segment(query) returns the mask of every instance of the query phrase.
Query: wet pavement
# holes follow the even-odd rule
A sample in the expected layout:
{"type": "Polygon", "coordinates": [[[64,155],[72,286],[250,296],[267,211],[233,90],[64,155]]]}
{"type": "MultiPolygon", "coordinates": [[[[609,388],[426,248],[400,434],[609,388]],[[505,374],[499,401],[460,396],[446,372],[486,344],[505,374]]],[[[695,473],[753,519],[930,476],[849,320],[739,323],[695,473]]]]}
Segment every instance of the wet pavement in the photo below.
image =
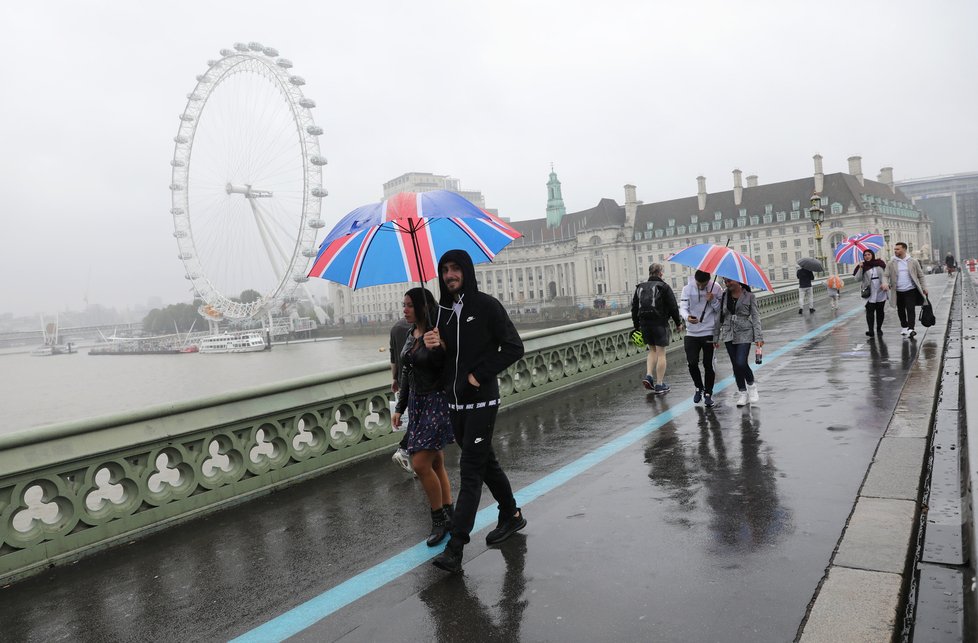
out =
{"type": "Polygon", "coordinates": [[[895,408],[918,343],[901,337],[895,313],[888,309],[883,338],[867,341],[861,300],[850,291],[835,314],[824,301],[815,315],[786,314],[765,322],[765,364],[756,372],[762,401],[753,407],[735,408],[727,356],[718,354],[721,385],[714,410],[691,405],[692,388],[679,351],[671,355],[668,376],[673,392],[655,397],[639,386],[643,365],[501,414],[493,444],[524,504],[528,527],[498,547],[486,547],[483,528],[465,550],[464,574],[450,577],[426,563],[427,507],[417,483],[382,455],[235,508],[188,523],[0,590],[0,641],[223,640],[243,635],[253,640],[362,641],[649,641],[793,641],[844,527],[879,440],[895,408]]]}

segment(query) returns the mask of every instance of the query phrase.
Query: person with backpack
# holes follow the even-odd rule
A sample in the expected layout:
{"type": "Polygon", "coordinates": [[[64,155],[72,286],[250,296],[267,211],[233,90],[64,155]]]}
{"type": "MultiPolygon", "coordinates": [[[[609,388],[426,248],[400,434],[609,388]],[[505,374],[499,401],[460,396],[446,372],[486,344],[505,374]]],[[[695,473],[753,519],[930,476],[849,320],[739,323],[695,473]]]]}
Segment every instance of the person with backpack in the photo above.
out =
{"type": "Polygon", "coordinates": [[[710,274],[698,269],[681,292],[679,308],[681,317],[687,324],[687,333],[684,339],[684,346],[689,372],[696,389],[693,398],[694,405],[703,400],[705,407],[714,407],[713,390],[715,379],[715,354],[713,332],[723,290],[716,282],[710,283],[710,274]],[[699,365],[701,352],[705,372],[701,375],[699,365]]]}
{"type": "Polygon", "coordinates": [[[670,344],[669,319],[673,320],[678,330],[682,330],[684,326],[674,292],[662,279],[663,265],[654,262],[649,268],[649,280],[637,285],[633,299],[631,309],[634,330],[641,332],[645,344],[649,351],[647,358],[647,372],[641,382],[645,388],[658,394],[667,393],[671,388],[665,381],[667,363],[666,356],[666,347],[670,344]]]}

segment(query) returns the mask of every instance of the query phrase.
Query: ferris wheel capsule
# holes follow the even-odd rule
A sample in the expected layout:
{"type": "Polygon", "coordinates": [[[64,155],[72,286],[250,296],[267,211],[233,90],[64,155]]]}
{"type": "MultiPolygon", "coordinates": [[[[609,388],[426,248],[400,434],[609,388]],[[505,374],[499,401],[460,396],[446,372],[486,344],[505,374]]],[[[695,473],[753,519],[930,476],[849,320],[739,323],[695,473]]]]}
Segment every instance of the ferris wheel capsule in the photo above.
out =
{"type": "Polygon", "coordinates": [[[311,109],[316,107],[316,103],[313,99],[307,98],[303,98],[299,100],[299,105],[304,108],[311,109]]]}
{"type": "Polygon", "coordinates": [[[233,48],[241,52],[247,52],[249,49],[247,44],[239,42],[235,43],[234,42],[233,48]]]}
{"type": "Polygon", "coordinates": [[[293,63],[289,59],[279,58],[276,64],[280,67],[285,68],[283,69],[288,69],[293,67],[293,63]]]}

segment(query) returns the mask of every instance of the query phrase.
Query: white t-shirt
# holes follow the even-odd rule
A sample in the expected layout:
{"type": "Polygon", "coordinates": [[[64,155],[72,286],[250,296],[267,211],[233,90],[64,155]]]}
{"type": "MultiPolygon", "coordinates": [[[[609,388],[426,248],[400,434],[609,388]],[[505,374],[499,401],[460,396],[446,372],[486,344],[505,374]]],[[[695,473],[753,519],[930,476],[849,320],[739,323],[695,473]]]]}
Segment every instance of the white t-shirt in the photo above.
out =
{"type": "Polygon", "coordinates": [[[897,280],[896,289],[900,292],[904,292],[915,289],[915,286],[910,276],[909,265],[909,259],[895,258],[897,263],[897,280]]]}

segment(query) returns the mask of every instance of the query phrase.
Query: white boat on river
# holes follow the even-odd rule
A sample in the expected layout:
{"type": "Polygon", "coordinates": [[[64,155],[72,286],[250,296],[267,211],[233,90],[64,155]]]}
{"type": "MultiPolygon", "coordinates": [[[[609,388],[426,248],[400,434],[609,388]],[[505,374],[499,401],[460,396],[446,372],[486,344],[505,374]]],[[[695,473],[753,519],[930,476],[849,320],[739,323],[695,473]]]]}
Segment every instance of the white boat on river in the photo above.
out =
{"type": "Polygon", "coordinates": [[[262,332],[254,331],[239,333],[226,333],[204,337],[199,340],[199,352],[203,354],[208,353],[237,353],[262,351],[270,348],[262,332]]]}

